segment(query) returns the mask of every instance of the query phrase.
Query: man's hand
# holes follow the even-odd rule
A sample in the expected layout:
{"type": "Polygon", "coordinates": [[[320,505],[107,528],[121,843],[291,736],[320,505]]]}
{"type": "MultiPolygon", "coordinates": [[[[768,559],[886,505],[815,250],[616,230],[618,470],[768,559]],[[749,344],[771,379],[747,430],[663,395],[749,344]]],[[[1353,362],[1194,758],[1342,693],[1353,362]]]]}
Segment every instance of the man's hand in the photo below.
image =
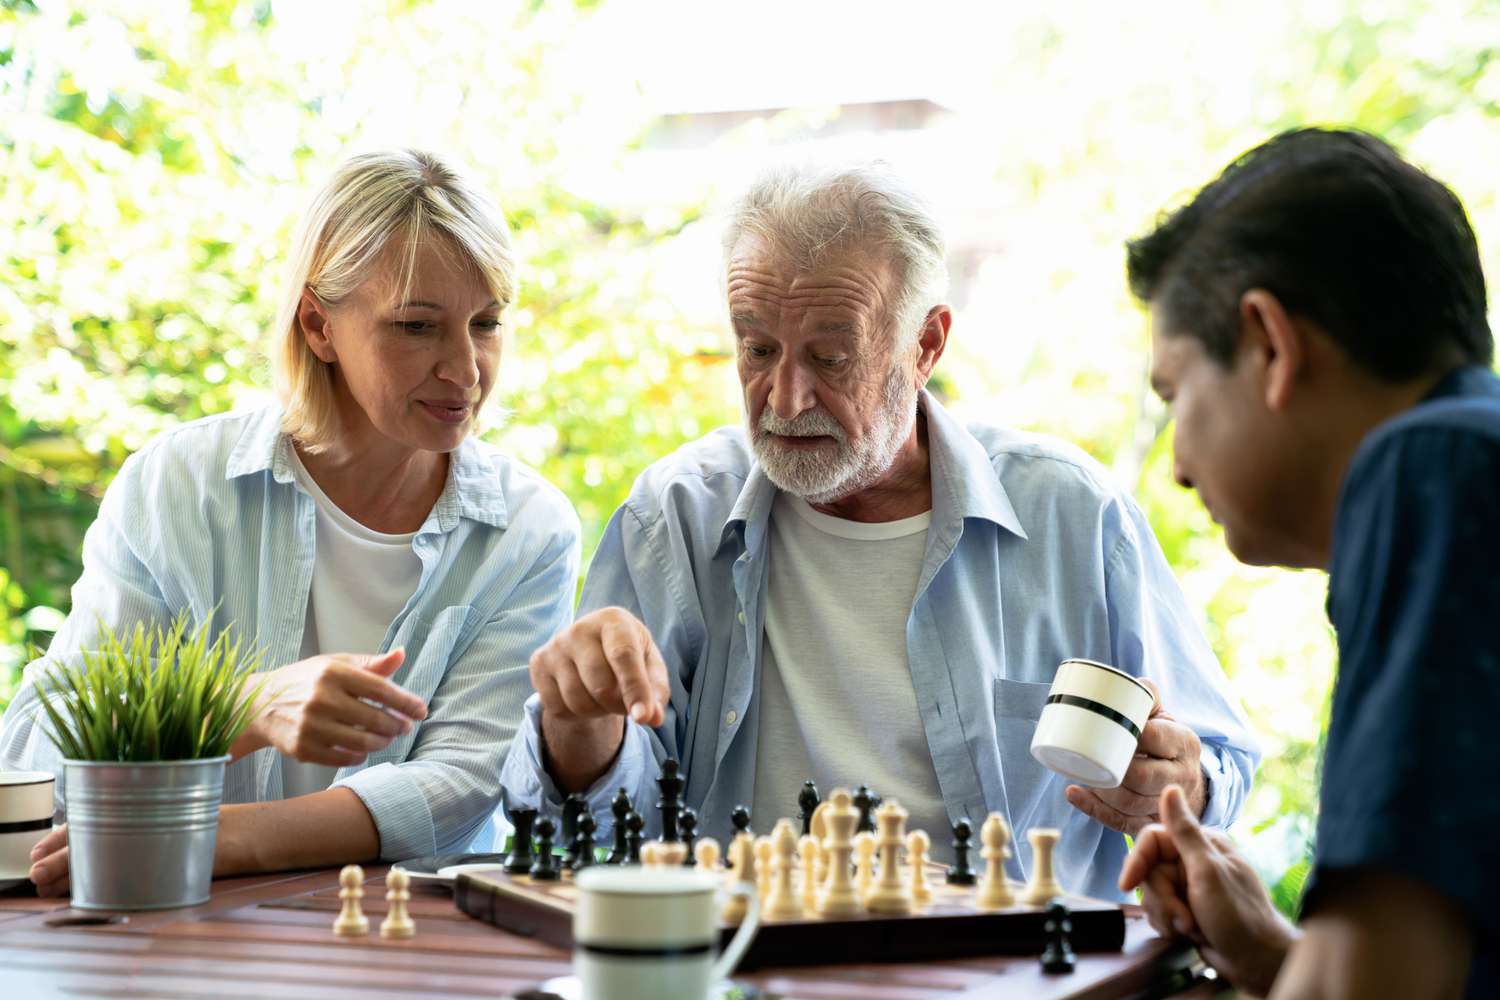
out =
{"type": "Polygon", "coordinates": [[[1207,800],[1207,791],[1200,761],[1201,744],[1197,734],[1174,719],[1163,707],[1159,690],[1152,680],[1140,679],[1152,692],[1154,701],[1138,745],[1138,751],[1118,788],[1102,789],[1071,785],[1065,791],[1068,803],[1104,825],[1130,836],[1136,836],[1143,827],[1160,819],[1157,809],[1159,795],[1171,784],[1184,790],[1194,816],[1201,816],[1207,800]]]}
{"type": "Polygon", "coordinates": [[[381,655],[338,654],[314,656],[267,673],[257,696],[253,720],[230,751],[236,759],[268,745],[300,761],[340,767],[361,763],[368,753],[385,748],[398,736],[410,732],[415,722],[426,718],[427,708],[424,701],[388,679],[404,660],[404,650],[396,649],[381,655]]]}
{"type": "Polygon", "coordinates": [[[30,854],[31,866],[27,875],[35,885],[39,896],[52,897],[67,895],[70,889],[70,867],[66,823],[52,830],[33,847],[30,854]]]}
{"type": "Polygon", "coordinates": [[[1152,927],[1163,936],[1183,935],[1194,939],[1206,961],[1238,987],[1263,996],[1268,993],[1298,933],[1276,910],[1252,867],[1236,850],[1226,833],[1202,827],[1191,811],[1181,790],[1173,785],[1162,793],[1159,805],[1163,822],[1143,829],[1122,868],[1119,884],[1122,891],[1143,887],[1142,903],[1152,927]]]}
{"type": "Polygon", "coordinates": [[[542,732],[546,765],[555,782],[567,792],[585,789],[604,773],[618,751],[623,735],[625,717],[650,727],[662,725],[670,695],[667,668],[645,625],[623,608],[609,607],[587,614],[536,651],[530,659],[530,677],[542,704],[542,732]]]}

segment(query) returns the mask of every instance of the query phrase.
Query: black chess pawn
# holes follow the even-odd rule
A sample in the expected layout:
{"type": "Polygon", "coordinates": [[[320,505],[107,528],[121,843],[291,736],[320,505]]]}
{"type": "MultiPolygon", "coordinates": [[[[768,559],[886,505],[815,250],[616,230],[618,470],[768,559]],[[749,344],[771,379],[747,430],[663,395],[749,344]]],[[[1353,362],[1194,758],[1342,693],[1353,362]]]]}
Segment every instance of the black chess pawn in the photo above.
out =
{"type": "Polygon", "coordinates": [[[597,824],[591,812],[585,811],[577,818],[577,833],[570,852],[573,856],[572,869],[575,873],[596,863],[594,841],[597,824]]]}
{"type": "Polygon", "coordinates": [[[859,817],[855,832],[875,832],[875,827],[873,819],[873,811],[877,798],[868,786],[860,785],[852,799],[853,803],[859,810],[859,817]]]}
{"type": "Polygon", "coordinates": [[[972,828],[967,818],[963,818],[953,825],[954,840],[952,844],[955,861],[948,871],[946,879],[947,883],[957,885],[974,885],[976,881],[976,874],[970,862],[972,828]]]}
{"type": "Polygon", "coordinates": [[[685,786],[685,780],[680,774],[680,766],[677,760],[669,757],[664,760],[661,772],[657,780],[662,796],[657,805],[662,821],[662,833],[660,838],[662,842],[673,843],[681,841],[677,823],[683,806],[681,795],[685,786]]]}
{"type": "Polygon", "coordinates": [[[541,817],[536,824],[537,845],[535,859],[529,870],[530,877],[536,881],[550,881],[559,879],[560,874],[556,859],[553,854],[554,837],[556,833],[556,824],[548,817],[541,817]]]}
{"type": "Polygon", "coordinates": [[[683,863],[684,867],[696,867],[696,861],[693,851],[698,821],[697,813],[690,808],[684,808],[679,818],[679,826],[683,842],[686,848],[686,855],[683,863]]]}
{"type": "Polygon", "coordinates": [[[1044,926],[1045,946],[1040,958],[1043,972],[1051,974],[1074,972],[1076,959],[1069,937],[1072,929],[1069,909],[1063,902],[1054,900],[1047,908],[1044,926]]]}
{"type": "Polygon", "coordinates": [[[735,834],[742,833],[751,833],[751,814],[748,808],[743,805],[736,805],[732,811],[730,817],[735,834]]]}
{"type": "Polygon", "coordinates": [[[813,814],[820,803],[820,798],[818,790],[814,782],[809,780],[804,782],[798,797],[798,802],[802,824],[802,836],[811,835],[811,826],[813,814]]]}
{"type": "Polygon", "coordinates": [[[514,825],[510,851],[505,856],[502,863],[505,871],[512,874],[525,874],[529,872],[533,861],[532,850],[532,829],[537,816],[536,810],[526,809],[518,809],[508,813],[514,825]]]}
{"type": "Polygon", "coordinates": [[[611,803],[614,837],[612,849],[606,860],[607,864],[619,865],[625,863],[627,853],[625,819],[634,807],[625,788],[621,787],[617,792],[611,803]]]}
{"type": "Polygon", "coordinates": [[[626,855],[623,863],[629,865],[637,865],[641,864],[640,854],[643,837],[644,819],[633,810],[626,815],[624,822],[625,829],[626,855]]]}

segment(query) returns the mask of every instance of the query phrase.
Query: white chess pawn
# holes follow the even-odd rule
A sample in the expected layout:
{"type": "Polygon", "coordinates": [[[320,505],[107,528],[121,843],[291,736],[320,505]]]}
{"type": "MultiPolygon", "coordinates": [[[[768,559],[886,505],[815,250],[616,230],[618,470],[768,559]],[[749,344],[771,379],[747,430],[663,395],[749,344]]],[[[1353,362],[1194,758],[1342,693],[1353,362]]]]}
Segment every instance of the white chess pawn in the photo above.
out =
{"type": "Polygon", "coordinates": [[[660,851],[660,843],[656,841],[647,841],[641,845],[639,856],[641,865],[646,868],[656,868],[663,867],[660,851]]]}
{"type": "Polygon", "coordinates": [[[920,907],[930,903],[933,894],[926,881],[926,868],[930,846],[930,837],[924,830],[914,830],[907,835],[906,842],[907,859],[909,867],[911,897],[914,904],[920,907]]]}
{"type": "Polygon", "coordinates": [[[823,865],[822,855],[817,837],[809,834],[802,836],[798,842],[798,852],[801,874],[801,895],[803,910],[809,914],[816,912],[819,883],[818,871],[823,865]]]}
{"type": "Polygon", "coordinates": [[[415,925],[408,914],[408,904],[411,895],[409,889],[409,875],[405,870],[397,868],[391,870],[386,877],[387,890],[386,899],[389,905],[388,912],[380,927],[380,936],[389,939],[402,939],[414,937],[415,925]]]}
{"type": "Polygon", "coordinates": [[[661,867],[681,867],[686,860],[688,851],[686,843],[679,841],[674,842],[658,842],[656,848],[657,863],[661,867]]]}
{"type": "Polygon", "coordinates": [[[1066,896],[1066,891],[1055,877],[1054,868],[1054,852],[1060,836],[1059,830],[1052,828],[1033,828],[1027,833],[1033,849],[1032,876],[1024,891],[1023,901],[1029,905],[1045,906],[1052,898],[1066,896]]]}
{"type": "MultiPolygon", "coordinates": [[[[751,834],[742,832],[735,835],[730,843],[729,854],[732,870],[727,873],[727,880],[732,888],[739,884],[752,890],[756,884],[756,876],[754,852],[754,839],[751,834]]],[[[726,894],[727,898],[720,915],[724,923],[734,925],[741,923],[748,912],[748,901],[744,894],[731,892],[726,894]]]]}
{"type": "Polygon", "coordinates": [[[858,811],[848,790],[840,788],[834,790],[823,804],[830,807],[825,815],[826,835],[821,856],[827,871],[826,881],[822,886],[816,912],[822,918],[840,918],[853,916],[861,912],[861,901],[850,873],[854,831],[858,823],[858,811]]]}
{"type": "Polygon", "coordinates": [[[987,911],[1003,909],[1015,905],[1016,900],[1006,876],[1004,862],[1009,853],[1010,830],[1004,818],[997,812],[991,812],[981,827],[982,856],[987,864],[976,896],[974,908],[987,911]]]}
{"type": "Polygon", "coordinates": [[[875,834],[868,831],[863,831],[856,834],[853,839],[853,846],[856,864],[855,884],[858,897],[862,904],[866,902],[868,894],[873,886],[874,876],[876,845],[875,834]]]}
{"type": "Polygon", "coordinates": [[[774,878],[765,905],[765,917],[769,920],[781,920],[794,919],[802,916],[802,904],[794,883],[796,860],[797,834],[790,818],[781,818],[776,824],[771,835],[774,861],[774,878]]]}
{"type": "Polygon", "coordinates": [[[766,900],[770,894],[771,882],[773,876],[772,859],[774,848],[769,835],[754,838],[754,849],[757,894],[762,901],[766,900]]]}
{"type": "Polygon", "coordinates": [[[347,865],[341,870],[339,878],[341,910],[333,925],[333,934],[343,937],[365,936],[369,931],[369,922],[363,913],[360,901],[364,894],[363,888],[364,874],[360,865],[347,865]]]}
{"type": "Polygon", "coordinates": [[[720,851],[720,845],[713,837],[700,837],[694,843],[693,853],[698,868],[704,872],[715,873],[719,871],[720,851]]]}
{"type": "Polygon", "coordinates": [[[877,842],[880,853],[880,866],[878,878],[866,899],[866,907],[871,913],[902,914],[910,913],[913,907],[909,886],[902,881],[899,863],[899,853],[905,842],[904,828],[908,813],[895,800],[884,803],[876,810],[877,842]]]}

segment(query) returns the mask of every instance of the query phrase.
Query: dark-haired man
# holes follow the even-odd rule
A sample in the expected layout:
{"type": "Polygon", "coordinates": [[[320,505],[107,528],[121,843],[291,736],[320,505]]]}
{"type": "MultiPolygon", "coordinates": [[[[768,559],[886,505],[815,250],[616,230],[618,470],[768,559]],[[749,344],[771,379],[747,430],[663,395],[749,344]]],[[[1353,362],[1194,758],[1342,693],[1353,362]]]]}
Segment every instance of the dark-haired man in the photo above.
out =
{"type": "Polygon", "coordinates": [[[1326,568],[1340,659],[1324,762],[1315,867],[1298,928],[1279,918],[1253,872],[1221,833],[1200,827],[1174,788],[1162,793],[1160,823],[1144,830],[1122,870],[1121,888],[1141,887],[1154,926],[1194,936],[1211,962],[1245,990],[1282,997],[1495,997],[1500,854],[1500,799],[1491,788],[1500,760],[1493,730],[1500,715],[1500,579],[1491,562],[1500,547],[1500,399],[1477,246],[1461,205],[1447,188],[1365,133],[1308,129],[1279,136],[1239,158],[1187,205],[1129,248],[1130,285],[1153,312],[1153,386],[1175,411],[1175,476],[1199,494],[1243,562],[1326,568]]]}

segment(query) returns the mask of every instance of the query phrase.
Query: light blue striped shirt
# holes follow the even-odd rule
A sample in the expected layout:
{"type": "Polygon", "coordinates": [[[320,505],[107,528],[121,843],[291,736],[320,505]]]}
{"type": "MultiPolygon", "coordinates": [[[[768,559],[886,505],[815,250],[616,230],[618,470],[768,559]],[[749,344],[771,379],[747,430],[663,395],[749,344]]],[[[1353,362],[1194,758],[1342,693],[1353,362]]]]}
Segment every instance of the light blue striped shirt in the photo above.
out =
{"type": "MultiPolygon", "coordinates": [[[[464,849],[484,828],[500,797],[499,770],[530,691],[528,657],[570,620],[579,560],[579,523],[568,500],[534,472],[471,437],[453,453],[446,486],[412,543],[422,567],[417,589],[390,625],[377,652],[404,646],[407,659],[392,679],[429,702],[429,718],[360,765],[340,769],[334,783],[358,793],[378,827],[382,858],[391,860],[464,849]]],[[[96,618],[116,628],[140,621],[166,623],[184,609],[197,624],[212,616],[214,631],[230,625],[265,649],[265,670],[299,659],[315,558],[315,503],[294,478],[290,439],[281,432],[275,407],[203,419],[162,434],[124,463],[84,540],[84,572],[72,590],[72,609],[48,651],[48,659],[72,656],[93,639],[96,618]]],[[[62,772],[59,753],[39,722],[36,682],[46,659],[29,664],[20,690],[5,714],[0,740],[0,765],[62,772]]],[[[280,755],[268,747],[228,765],[224,795],[229,804],[283,798],[280,755]]]]}
{"type": "MultiPolygon", "coordinates": [[[[1011,875],[1024,879],[1031,863],[1025,831],[1038,825],[1061,828],[1057,873],[1070,890],[1101,898],[1122,898],[1116,884],[1126,840],[1072,808],[1063,795],[1067,782],[1033,761],[1028,747],[1056,667],[1070,656],[1100,660],[1159,683],[1166,709],[1199,734],[1210,790],[1206,822],[1227,827],[1240,812],[1259,756],[1250,729],[1139,508],[1082,451],[1045,438],[985,426],[964,427],[925,392],[933,507],[915,601],[906,624],[908,660],[928,747],[950,820],[1001,811],[1017,834],[1011,875]]],[[[607,527],[581,596],[580,614],[609,605],[623,606],[646,622],[668,665],[673,696],[663,725],[653,730],[628,722],[625,742],[610,771],[587,792],[602,835],[612,822],[608,806],[615,789],[625,787],[650,826],[657,828],[658,762],[670,755],[682,761],[687,780],[685,801],[699,813],[701,832],[724,840],[734,805],[753,801],[758,732],[758,682],[766,593],[769,522],[776,490],[756,463],[740,429],[721,429],[647,468],[607,527]]],[[[560,794],[540,764],[539,701],[533,696],[503,773],[507,807],[560,808],[560,794]]],[[[887,753],[878,731],[847,755],[887,753]]],[[[757,830],[767,833],[776,817],[755,817],[757,830]]],[[[858,662],[828,666],[857,672],[858,662]]],[[[928,831],[946,842],[949,831],[928,831]]]]}

